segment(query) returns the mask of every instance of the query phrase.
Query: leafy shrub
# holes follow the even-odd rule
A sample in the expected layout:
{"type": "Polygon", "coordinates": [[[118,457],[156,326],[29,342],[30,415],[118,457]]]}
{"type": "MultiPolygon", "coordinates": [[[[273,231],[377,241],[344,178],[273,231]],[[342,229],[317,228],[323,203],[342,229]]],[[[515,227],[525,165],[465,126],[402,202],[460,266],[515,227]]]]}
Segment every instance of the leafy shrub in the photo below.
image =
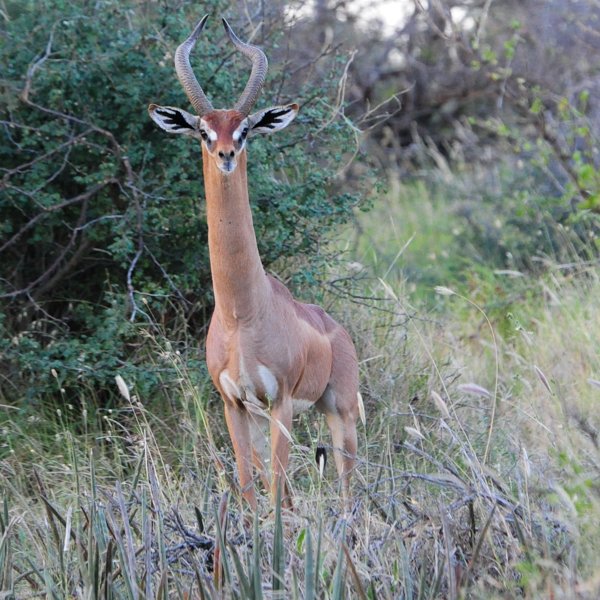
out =
{"type": "MultiPolygon", "coordinates": [[[[122,368],[151,383],[152,373],[143,358],[143,330],[157,328],[174,340],[200,337],[212,303],[199,147],[189,141],[166,136],[150,121],[145,109],[150,102],[187,107],[187,100],[174,74],[173,52],[201,15],[194,5],[110,0],[98,2],[52,0],[45,2],[7,1],[0,61],[5,66],[0,83],[2,194],[0,202],[0,326],[2,379],[0,389],[5,397],[27,388],[35,397],[53,390],[48,374],[52,368],[62,373],[66,390],[85,370],[93,388],[122,368]]],[[[339,71],[335,56],[321,65],[327,76],[305,82],[298,97],[286,98],[289,75],[274,63],[263,94],[267,101],[306,100],[295,127],[277,138],[251,141],[249,178],[260,249],[266,264],[301,255],[294,267],[307,276],[320,268],[319,237],[347,218],[358,198],[343,191],[336,179],[340,148],[348,148],[353,131],[333,118],[327,99],[333,96],[339,71]],[[309,151],[306,140],[318,130],[318,151],[309,151]]],[[[226,40],[218,19],[211,19],[210,34],[201,37],[192,59],[197,76],[217,106],[234,101],[249,73],[248,65],[226,40]]],[[[265,50],[276,49],[282,26],[270,29],[268,20],[263,30],[265,50]]],[[[201,10],[219,15],[225,3],[213,0],[201,10]]],[[[250,34],[238,25],[241,38],[250,34]]]]}

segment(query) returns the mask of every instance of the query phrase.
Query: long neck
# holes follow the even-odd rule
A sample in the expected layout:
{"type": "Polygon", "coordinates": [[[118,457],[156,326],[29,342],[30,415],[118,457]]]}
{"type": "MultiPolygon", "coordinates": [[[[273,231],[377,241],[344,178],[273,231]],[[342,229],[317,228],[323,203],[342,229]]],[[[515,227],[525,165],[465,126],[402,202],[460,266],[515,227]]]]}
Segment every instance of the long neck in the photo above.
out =
{"type": "Polygon", "coordinates": [[[246,154],[245,150],[239,155],[237,169],[227,176],[219,170],[203,145],[202,150],[207,213],[210,261],[216,308],[225,326],[234,326],[240,320],[252,318],[264,307],[268,296],[268,282],[259,256],[248,195],[246,168],[246,154]]]}

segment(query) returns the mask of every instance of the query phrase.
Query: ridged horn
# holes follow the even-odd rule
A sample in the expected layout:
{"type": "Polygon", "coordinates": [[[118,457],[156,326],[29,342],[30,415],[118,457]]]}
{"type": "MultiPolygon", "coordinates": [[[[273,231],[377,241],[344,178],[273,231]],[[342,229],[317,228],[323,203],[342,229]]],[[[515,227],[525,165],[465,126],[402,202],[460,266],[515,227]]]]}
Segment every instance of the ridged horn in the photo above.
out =
{"type": "Polygon", "coordinates": [[[214,110],[212,104],[204,93],[194,74],[190,64],[189,57],[190,53],[194,47],[197,40],[204,27],[206,21],[209,15],[207,14],[202,18],[188,38],[181,44],[177,48],[174,59],[177,76],[183,87],[187,95],[190,102],[200,117],[214,110]]]}
{"type": "Polygon", "coordinates": [[[259,94],[264,83],[268,67],[268,62],[266,57],[262,50],[256,46],[242,42],[233,31],[224,17],[222,20],[226,31],[230,39],[237,49],[252,61],[252,70],[248,81],[245,88],[236,104],[235,103],[234,109],[247,116],[250,112],[259,94]]]}

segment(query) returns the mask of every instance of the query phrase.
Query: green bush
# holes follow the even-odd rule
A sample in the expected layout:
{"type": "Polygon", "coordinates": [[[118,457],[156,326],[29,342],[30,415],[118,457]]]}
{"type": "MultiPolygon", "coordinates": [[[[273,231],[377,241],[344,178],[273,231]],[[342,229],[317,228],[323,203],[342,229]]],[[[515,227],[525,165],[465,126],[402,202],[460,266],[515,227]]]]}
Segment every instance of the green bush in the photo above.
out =
{"type": "MultiPolygon", "coordinates": [[[[8,399],[26,393],[35,397],[56,393],[50,370],[60,371],[66,393],[84,372],[90,387],[101,390],[117,369],[125,369],[131,377],[153,384],[154,375],[145,358],[143,331],[160,331],[173,340],[201,339],[212,303],[199,145],[165,135],[150,120],[145,109],[150,102],[189,108],[174,71],[172,53],[204,12],[220,15],[225,3],[214,0],[199,9],[191,4],[170,8],[169,4],[110,0],[98,2],[52,0],[44,3],[16,0],[7,2],[0,61],[3,67],[0,83],[2,193],[0,201],[0,341],[0,394],[8,399]]],[[[275,138],[252,141],[249,150],[249,176],[259,248],[266,264],[298,256],[290,275],[310,278],[320,267],[319,238],[348,218],[357,198],[341,189],[336,178],[341,148],[348,148],[353,133],[343,121],[330,120],[332,109],[326,99],[333,97],[341,67],[333,56],[320,66],[327,76],[299,85],[274,61],[259,105],[292,99],[304,105],[295,125],[275,138]],[[286,98],[286,88],[301,87],[300,94],[286,98]],[[307,142],[318,130],[318,152],[307,142]]],[[[248,63],[228,44],[216,16],[210,20],[210,33],[201,38],[191,60],[197,75],[217,107],[234,101],[250,73],[248,63]]],[[[265,29],[263,46],[276,51],[281,28],[265,29]]],[[[238,26],[241,38],[249,34],[238,26]]]]}

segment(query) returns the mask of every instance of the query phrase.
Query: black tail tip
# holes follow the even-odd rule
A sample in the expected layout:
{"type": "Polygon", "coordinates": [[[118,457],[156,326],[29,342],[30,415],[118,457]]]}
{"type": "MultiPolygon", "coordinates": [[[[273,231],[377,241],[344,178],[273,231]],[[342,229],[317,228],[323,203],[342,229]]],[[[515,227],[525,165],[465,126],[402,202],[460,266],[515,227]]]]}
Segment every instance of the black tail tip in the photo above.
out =
{"type": "Polygon", "coordinates": [[[315,459],[318,469],[321,474],[324,472],[326,466],[327,460],[327,452],[325,447],[321,445],[318,445],[315,452],[315,459]]]}

